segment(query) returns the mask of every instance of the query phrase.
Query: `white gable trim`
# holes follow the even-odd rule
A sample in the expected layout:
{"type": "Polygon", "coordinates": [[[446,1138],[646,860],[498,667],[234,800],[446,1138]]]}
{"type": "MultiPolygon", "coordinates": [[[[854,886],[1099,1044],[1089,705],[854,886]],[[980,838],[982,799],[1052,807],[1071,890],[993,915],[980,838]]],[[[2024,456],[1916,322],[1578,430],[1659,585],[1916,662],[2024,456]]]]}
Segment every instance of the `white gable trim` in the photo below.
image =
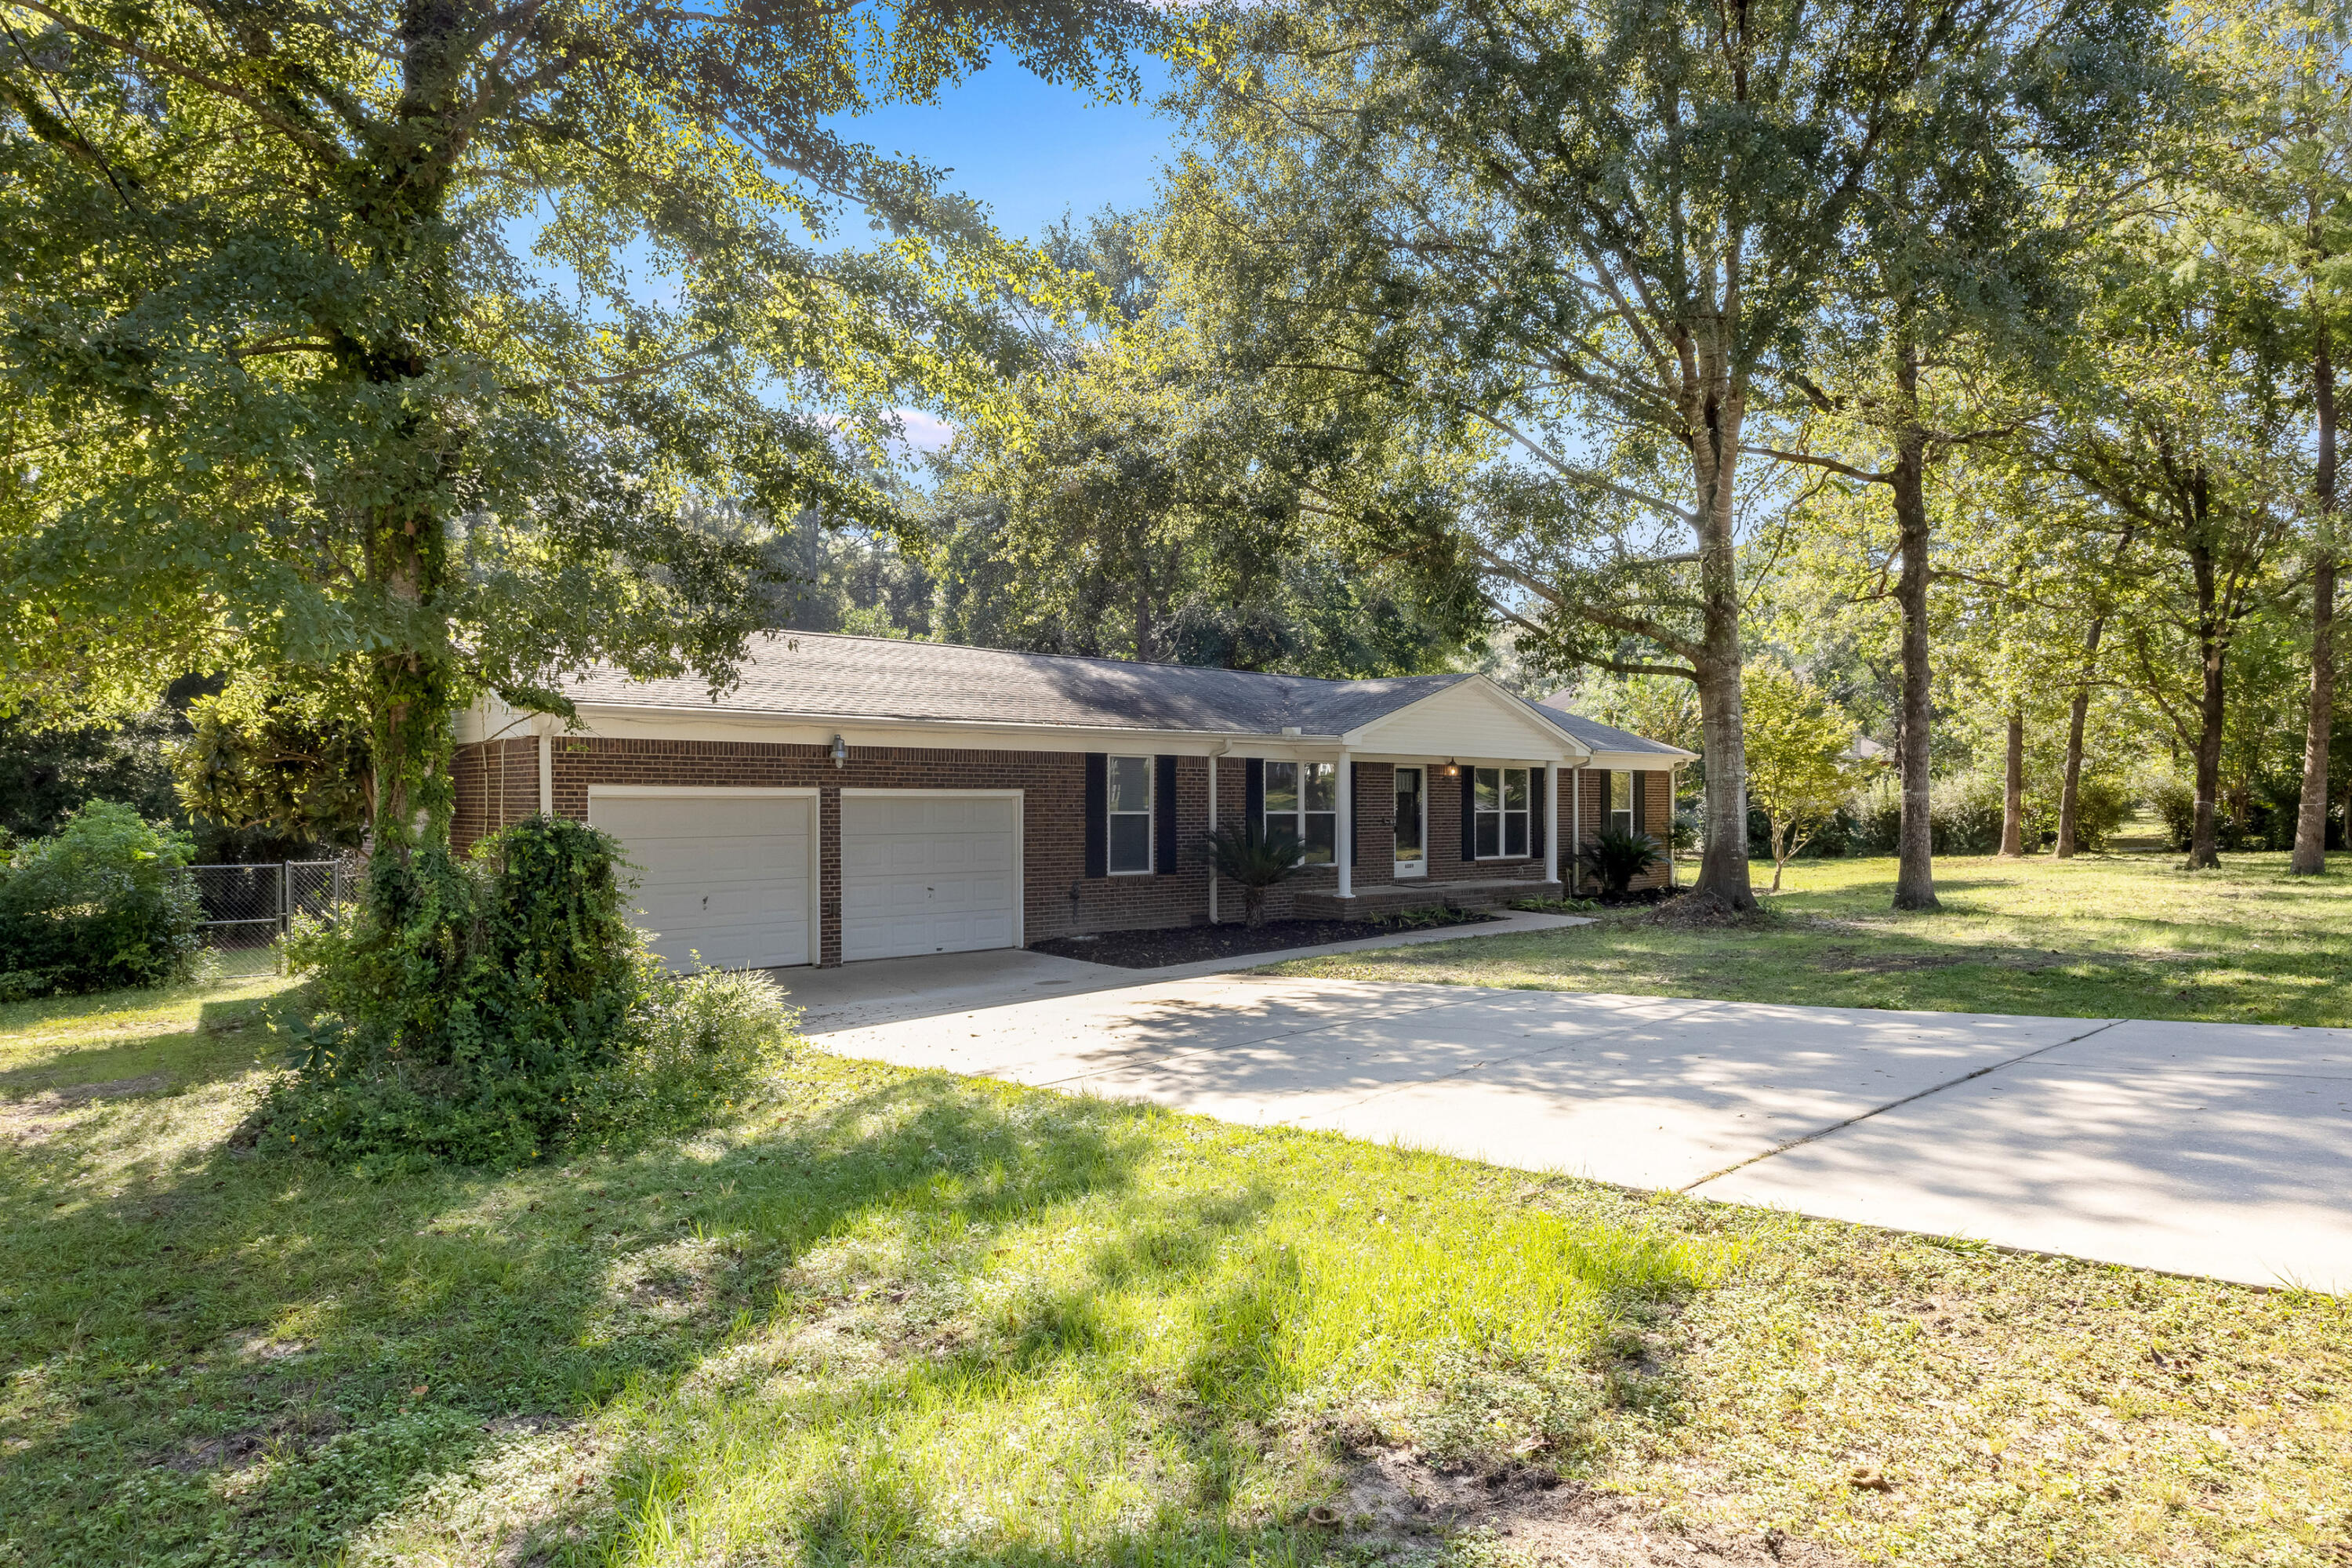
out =
{"type": "Polygon", "coordinates": [[[1542,719],[1486,676],[1475,674],[1344,733],[1340,743],[1353,751],[1414,756],[1438,755],[1582,764],[1591,750],[1563,730],[1542,719]]]}

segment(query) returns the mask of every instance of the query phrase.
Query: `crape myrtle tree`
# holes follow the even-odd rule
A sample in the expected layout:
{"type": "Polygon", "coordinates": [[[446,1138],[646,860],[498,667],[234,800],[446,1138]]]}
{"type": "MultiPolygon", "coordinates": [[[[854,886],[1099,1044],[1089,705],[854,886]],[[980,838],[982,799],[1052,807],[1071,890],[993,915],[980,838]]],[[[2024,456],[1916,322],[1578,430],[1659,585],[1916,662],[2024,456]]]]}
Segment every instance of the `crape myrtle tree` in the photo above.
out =
{"type": "Polygon", "coordinates": [[[480,690],[561,712],[560,674],[600,659],[643,677],[694,671],[723,685],[765,603],[761,540],[700,522],[717,500],[753,516],[876,520],[887,506],[870,476],[904,406],[937,406],[984,424],[1023,342],[1007,299],[1060,310],[1071,282],[1034,248],[1004,245],[923,166],[878,155],[837,128],[877,101],[920,100],[1002,51],[1050,79],[1117,84],[1124,52],[1159,25],[1118,0],[917,0],[830,5],[658,0],[0,0],[0,695],[58,704],[146,690],[172,671],[257,666],[349,672],[369,727],[376,845],[394,860],[446,837],[453,713],[480,690]],[[868,250],[838,247],[845,216],[863,216],[879,238],[868,250]]]}
{"type": "MultiPolygon", "coordinates": [[[[1935,160],[1912,140],[1948,132],[1939,95],[1953,88],[1963,114],[1985,96],[1976,53],[1992,51],[1994,101],[2027,121],[2026,86],[2072,111],[2095,109],[2117,23],[2111,9],[1985,0],[1777,0],[1727,5],[1681,0],[1630,8],[1549,0],[1531,5],[1295,0],[1224,13],[1201,35],[1189,101],[1204,142],[1172,183],[1178,246],[1198,276],[1224,281],[1229,352],[1304,413],[1354,417],[1368,442],[1464,454],[1475,479],[1455,513],[1497,612],[1518,624],[1529,656],[1691,679],[1699,692],[1707,787],[1706,854],[1694,895],[1732,908],[1750,908],[1740,694],[1743,511],[1764,491],[1742,465],[1759,401],[1788,401],[1816,359],[1838,269],[1895,226],[1871,216],[1923,190],[1935,160]]],[[[1351,509],[1364,532],[1391,540],[1440,513],[1367,493],[1351,509]]]]}

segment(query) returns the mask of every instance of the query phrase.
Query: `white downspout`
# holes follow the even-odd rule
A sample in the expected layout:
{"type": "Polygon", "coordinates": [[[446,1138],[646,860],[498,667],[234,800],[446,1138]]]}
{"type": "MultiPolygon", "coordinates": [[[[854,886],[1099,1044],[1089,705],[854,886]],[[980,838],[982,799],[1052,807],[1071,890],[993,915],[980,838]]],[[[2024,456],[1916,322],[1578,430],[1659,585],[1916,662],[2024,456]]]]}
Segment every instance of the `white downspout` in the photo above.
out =
{"type": "Polygon", "coordinates": [[[542,817],[553,816],[551,721],[542,716],[539,725],[538,746],[539,813],[542,817]]]}
{"type": "Polygon", "coordinates": [[[1558,777],[1559,768],[1556,760],[1545,763],[1547,810],[1553,818],[1545,836],[1546,848],[1545,879],[1547,882],[1558,883],[1559,879],[1559,850],[1558,777]]]}

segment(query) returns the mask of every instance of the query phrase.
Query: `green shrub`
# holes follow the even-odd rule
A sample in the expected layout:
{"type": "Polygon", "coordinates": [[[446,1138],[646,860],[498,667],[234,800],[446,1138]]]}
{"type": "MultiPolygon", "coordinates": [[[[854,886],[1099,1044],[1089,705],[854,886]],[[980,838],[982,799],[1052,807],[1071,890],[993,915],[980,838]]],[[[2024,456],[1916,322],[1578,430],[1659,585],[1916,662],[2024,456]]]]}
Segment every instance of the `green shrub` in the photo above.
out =
{"type": "Polygon", "coordinates": [[[1262,923],[1267,889],[1297,874],[1305,866],[1304,850],[1295,835],[1280,829],[1268,833],[1259,819],[1253,818],[1242,826],[1221,826],[1204,836],[1204,844],[1215,874],[1237,884],[1243,889],[1245,924],[1254,930],[1262,923]]]}
{"type": "Polygon", "coordinates": [[[790,1033],[791,1016],[775,988],[755,976],[673,976],[662,971],[626,919],[611,837],[578,823],[540,817],[493,835],[464,863],[436,848],[421,849],[406,865],[384,856],[371,868],[366,900],[341,924],[302,922],[288,944],[290,965],[311,975],[301,1014],[278,1020],[292,1045],[293,1067],[255,1121],[260,1140],[378,1173],[452,1164],[518,1165],[582,1143],[606,1144],[691,1124],[721,1100],[744,1091],[790,1033]]]}
{"type": "Polygon", "coordinates": [[[2190,845],[2194,830],[2195,797],[2193,788],[2179,779],[2168,776],[2154,782],[2147,791],[2150,807],[2164,824],[2168,847],[2185,852],[2190,845]]]}
{"type": "Polygon", "coordinates": [[[2000,848],[2004,812],[2004,782],[1999,772],[1977,770],[1932,782],[1929,812],[1932,853],[1938,855],[1971,856],[1994,854],[2000,848]]]}
{"type": "Polygon", "coordinates": [[[93,801],[67,820],[55,835],[21,842],[0,861],[0,1000],[161,984],[187,977],[199,952],[202,910],[188,875],[189,840],[167,826],[148,822],[129,805],[93,801]]]}
{"type": "Polygon", "coordinates": [[[1375,923],[1385,930],[1401,931],[1436,929],[1468,923],[1481,923],[1491,918],[1485,913],[1464,909],[1449,903],[1415,907],[1389,912],[1377,917],[1375,923]]]}
{"type": "MultiPolygon", "coordinates": [[[[2135,802],[2124,783],[2111,775],[2085,773],[2080,778],[2077,794],[2077,827],[2078,847],[2087,850],[2103,850],[2133,813],[2135,802]]],[[[2056,815],[2053,809],[2051,833],[2054,840],[2056,815]]]]}
{"type": "Polygon", "coordinates": [[[1518,911],[1560,914],[1585,914],[1593,912],[1601,907],[1594,900],[1572,898],[1549,899],[1536,896],[1511,900],[1507,907],[1518,911]]]}
{"type": "Polygon", "coordinates": [[[1664,857],[1658,841],[1647,835],[1612,827],[1601,833],[1582,849],[1582,858],[1609,894],[1623,894],[1633,879],[1663,862],[1664,857]]]}

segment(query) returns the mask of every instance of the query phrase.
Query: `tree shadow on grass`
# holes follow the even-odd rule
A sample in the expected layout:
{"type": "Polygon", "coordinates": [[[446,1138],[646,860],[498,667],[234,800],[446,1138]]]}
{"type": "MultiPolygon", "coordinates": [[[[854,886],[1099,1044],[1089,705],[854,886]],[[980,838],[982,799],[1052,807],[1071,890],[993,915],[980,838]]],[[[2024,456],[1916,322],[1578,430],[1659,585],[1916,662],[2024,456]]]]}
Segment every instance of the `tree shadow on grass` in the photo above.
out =
{"type": "Polygon", "coordinates": [[[269,997],[202,1002],[194,1029],[161,1029],[131,1035],[114,1043],[73,1048],[0,1072],[0,1100],[85,1086],[121,1084],[157,1077],[174,1086],[208,1083],[242,1075],[271,1041],[263,1021],[269,997]]]}
{"type": "Polygon", "coordinates": [[[939,1224],[996,1224],[1076,1196],[1125,1188],[1141,1151],[1129,1109],[1055,1100],[1048,1112],[940,1077],[870,1088],[766,1131],[739,1125],[699,1141],[506,1176],[466,1173],[368,1184],[311,1162],[224,1150],[229,1105],[211,1138],[191,1141],[180,1119],[228,1094],[98,1106],[40,1147],[0,1148],[0,1198],[14,1219],[0,1236],[0,1275],[12,1282],[0,1349],[17,1376],[0,1418],[0,1513],[27,1563],[300,1560],[340,1552],[434,1480],[458,1475],[511,1435],[572,1424],[617,1391],[690,1372],[742,1322],[779,1306],[778,1284],[810,1248],[887,1210],[919,1212],[939,1224]]]}

